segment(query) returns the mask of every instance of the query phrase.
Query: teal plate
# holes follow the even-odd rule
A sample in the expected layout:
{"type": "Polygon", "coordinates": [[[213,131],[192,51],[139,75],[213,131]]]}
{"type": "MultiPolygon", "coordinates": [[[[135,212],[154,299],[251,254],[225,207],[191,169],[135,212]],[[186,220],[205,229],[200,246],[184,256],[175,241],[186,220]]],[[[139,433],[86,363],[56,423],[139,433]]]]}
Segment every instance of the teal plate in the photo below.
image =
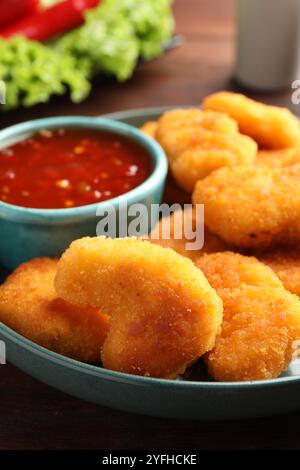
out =
{"type": "MultiPolygon", "coordinates": [[[[300,410],[300,364],[295,361],[283,376],[269,381],[221,383],[198,380],[163,380],[136,376],[110,371],[103,368],[82,363],[62,356],[39,346],[19,335],[4,325],[0,323],[0,340],[5,341],[7,360],[30,375],[43,382],[73,396],[98,404],[122,410],[154,416],[206,420],[227,420],[276,415],[300,410]]],[[[148,120],[156,119],[166,108],[154,108],[156,109],[136,110],[104,116],[136,126],[139,126],[148,120]]]]}

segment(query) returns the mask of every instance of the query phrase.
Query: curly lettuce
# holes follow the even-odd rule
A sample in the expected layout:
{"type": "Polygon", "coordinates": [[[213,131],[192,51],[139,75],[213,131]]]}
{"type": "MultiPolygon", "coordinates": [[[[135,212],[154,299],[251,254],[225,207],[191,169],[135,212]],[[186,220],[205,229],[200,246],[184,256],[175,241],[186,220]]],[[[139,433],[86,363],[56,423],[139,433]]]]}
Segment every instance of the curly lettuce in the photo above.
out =
{"type": "Polygon", "coordinates": [[[89,93],[91,86],[86,74],[78,70],[76,61],[72,56],[59,54],[48,47],[34,41],[30,41],[20,37],[14,37],[10,41],[0,40],[0,79],[6,84],[6,100],[5,104],[1,105],[1,109],[6,110],[12,109],[21,106],[32,106],[36,104],[46,102],[50,99],[52,95],[64,95],[69,89],[71,98],[73,102],[81,102],[89,93]]]}
{"type": "Polygon", "coordinates": [[[120,81],[128,79],[132,74],[140,57],[146,60],[151,59],[161,54],[165,44],[172,34],[174,24],[171,8],[172,0],[103,0],[97,8],[88,11],[85,16],[85,21],[83,25],[51,42],[46,45],[20,37],[15,37],[8,41],[0,39],[0,79],[6,83],[6,104],[0,107],[5,110],[13,109],[19,106],[32,106],[38,103],[45,103],[54,95],[61,95],[69,92],[72,101],[76,103],[82,101],[89,93],[91,86],[90,80],[98,73],[105,73],[113,76],[120,81]]]}
{"type": "Polygon", "coordinates": [[[55,50],[69,54],[77,58],[80,63],[84,62],[90,69],[91,76],[101,71],[113,75],[120,81],[128,79],[132,74],[140,56],[144,59],[151,59],[161,54],[166,41],[170,38],[174,25],[171,8],[172,0],[103,0],[100,6],[86,13],[85,24],[81,27],[63,36],[54,43],[55,50]]]}

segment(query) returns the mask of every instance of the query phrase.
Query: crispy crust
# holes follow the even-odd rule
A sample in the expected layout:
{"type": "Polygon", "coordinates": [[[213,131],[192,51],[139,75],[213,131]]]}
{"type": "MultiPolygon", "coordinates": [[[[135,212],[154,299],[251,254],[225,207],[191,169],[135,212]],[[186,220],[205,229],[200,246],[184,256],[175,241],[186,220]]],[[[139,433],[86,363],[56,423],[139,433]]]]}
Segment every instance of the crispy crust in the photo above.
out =
{"type": "Polygon", "coordinates": [[[169,160],[171,172],[179,186],[187,192],[192,192],[197,181],[203,178],[216,169],[225,166],[230,166],[238,164],[250,164],[254,162],[257,154],[257,145],[252,139],[239,133],[237,123],[225,114],[208,111],[196,109],[180,109],[167,112],[159,119],[155,137],[165,150],[169,160]]]}
{"type": "Polygon", "coordinates": [[[212,253],[228,249],[228,246],[218,237],[210,232],[208,228],[204,226],[204,246],[200,249],[194,250],[188,249],[188,243],[195,242],[196,236],[192,239],[188,238],[187,233],[188,229],[192,228],[193,232],[197,231],[195,209],[188,209],[176,211],[176,214],[172,213],[171,216],[161,219],[151,233],[148,240],[152,243],[159,245],[165,248],[171,248],[179,254],[188,258],[195,262],[203,253],[212,253]],[[164,232],[164,226],[170,226],[170,238],[166,238],[164,232]],[[182,234],[182,238],[177,238],[181,234],[182,234]]]}
{"type": "Polygon", "coordinates": [[[44,347],[59,353],[81,361],[95,363],[100,362],[100,350],[109,329],[109,317],[100,313],[98,309],[76,307],[67,303],[56,295],[53,283],[57,267],[57,260],[46,258],[39,258],[23,264],[12,274],[8,278],[0,288],[0,321],[32,341],[44,347]]]}
{"type": "Polygon", "coordinates": [[[267,105],[253,100],[241,94],[229,92],[219,92],[206,97],[203,103],[203,109],[226,113],[226,114],[238,122],[240,132],[249,136],[257,142],[260,148],[267,149],[279,149],[297,146],[300,141],[300,130],[298,118],[291,113],[288,109],[284,108],[267,105]]]}
{"type": "Polygon", "coordinates": [[[145,123],[144,123],[140,130],[146,134],[150,137],[154,139],[156,138],[156,133],[158,125],[156,121],[149,121],[145,123]]]}
{"type": "Polygon", "coordinates": [[[65,299],[81,306],[89,305],[100,308],[107,313],[112,314],[111,327],[103,347],[102,356],[103,363],[106,368],[139,375],[167,378],[174,377],[185,370],[187,366],[213,347],[216,335],[219,331],[222,317],[222,303],[203,275],[190,260],[180,256],[172,250],[162,248],[146,241],[135,239],[108,239],[100,238],[83,238],[72,243],[59,262],[55,283],[58,293],[65,299]]]}
{"type": "Polygon", "coordinates": [[[300,240],[300,188],[299,184],[300,170],[300,164],[282,169],[273,169],[254,167],[247,167],[223,168],[213,173],[203,180],[198,182],[193,193],[193,202],[205,204],[205,222],[209,229],[230,245],[245,248],[271,247],[280,244],[296,245],[300,240]]]}
{"type": "Polygon", "coordinates": [[[223,302],[224,308],[224,314],[221,334],[217,337],[214,349],[206,355],[206,360],[210,374],[216,381],[233,381],[260,380],[274,378],[287,369],[292,357],[292,341],[300,339],[300,303],[298,298],[284,289],[283,285],[271,269],[254,258],[244,256],[230,252],[205,255],[198,260],[197,265],[204,273],[210,283],[217,291],[223,302]]]}
{"type": "Polygon", "coordinates": [[[300,250],[297,246],[292,248],[279,248],[263,253],[257,255],[260,261],[261,261],[273,269],[273,270],[280,279],[287,290],[293,293],[298,295],[300,298],[300,250]]]}

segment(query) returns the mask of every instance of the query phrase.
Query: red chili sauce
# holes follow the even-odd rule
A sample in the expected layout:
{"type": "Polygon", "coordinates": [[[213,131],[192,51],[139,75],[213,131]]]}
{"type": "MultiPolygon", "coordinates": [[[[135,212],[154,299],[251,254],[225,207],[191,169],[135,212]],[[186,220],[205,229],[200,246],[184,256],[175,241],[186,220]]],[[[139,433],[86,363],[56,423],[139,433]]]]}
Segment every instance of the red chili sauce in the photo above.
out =
{"type": "Polygon", "coordinates": [[[136,187],[146,180],[151,173],[152,167],[150,157],[146,150],[131,140],[114,134],[93,130],[71,129],[58,129],[56,130],[44,130],[0,151],[0,200],[7,203],[25,207],[50,209],[51,208],[70,208],[104,201],[125,193],[136,187]]]}

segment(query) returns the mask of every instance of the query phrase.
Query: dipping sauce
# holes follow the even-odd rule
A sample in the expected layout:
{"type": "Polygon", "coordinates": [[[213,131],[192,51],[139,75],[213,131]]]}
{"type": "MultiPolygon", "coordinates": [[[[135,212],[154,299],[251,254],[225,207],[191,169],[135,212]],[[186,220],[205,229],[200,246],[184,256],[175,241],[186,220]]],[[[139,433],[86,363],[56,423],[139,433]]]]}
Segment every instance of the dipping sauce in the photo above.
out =
{"type": "Polygon", "coordinates": [[[45,129],[11,146],[0,150],[0,200],[7,203],[25,207],[46,209],[55,208],[68,208],[82,206],[107,200],[125,193],[136,187],[146,180],[152,171],[152,164],[147,151],[133,141],[121,136],[96,130],[72,129],[63,129],[49,130],[45,129]]]}

